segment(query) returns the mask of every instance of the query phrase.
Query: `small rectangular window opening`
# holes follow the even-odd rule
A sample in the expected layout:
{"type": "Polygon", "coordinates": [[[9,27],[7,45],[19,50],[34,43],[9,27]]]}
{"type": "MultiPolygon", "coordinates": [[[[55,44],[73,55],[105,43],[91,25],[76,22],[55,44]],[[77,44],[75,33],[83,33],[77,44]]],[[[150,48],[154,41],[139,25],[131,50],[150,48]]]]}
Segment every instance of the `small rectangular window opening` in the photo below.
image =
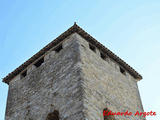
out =
{"type": "Polygon", "coordinates": [[[100,54],[101,58],[105,60],[106,60],[107,56],[105,54],[101,53],[100,54]]]}
{"type": "Polygon", "coordinates": [[[25,70],[21,75],[22,79],[23,78],[27,75],[27,70],[25,70]]]}
{"type": "Polygon", "coordinates": [[[96,47],[90,44],[89,43],[89,47],[92,51],[96,52],[96,47]]]}
{"type": "Polygon", "coordinates": [[[41,66],[42,63],[44,63],[44,58],[41,58],[41,59],[37,61],[34,65],[37,67],[41,66]]]}
{"type": "Polygon", "coordinates": [[[57,53],[61,51],[63,49],[62,44],[60,45],[59,46],[55,48],[55,50],[57,53]]]}
{"type": "Polygon", "coordinates": [[[121,67],[120,68],[120,72],[125,75],[126,75],[126,71],[121,67]]]}

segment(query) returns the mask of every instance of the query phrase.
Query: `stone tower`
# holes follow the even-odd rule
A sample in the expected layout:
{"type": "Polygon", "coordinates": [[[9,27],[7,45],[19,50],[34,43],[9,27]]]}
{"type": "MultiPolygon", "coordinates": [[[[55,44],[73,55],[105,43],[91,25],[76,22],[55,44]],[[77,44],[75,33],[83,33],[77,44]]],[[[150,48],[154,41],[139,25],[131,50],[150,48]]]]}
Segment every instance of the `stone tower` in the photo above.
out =
{"type": "MultiPolygon", "coordinates": [[[[103,114],[103,110],[106,109],[110,110],[114,112],[124,112],[127,110],[133,113],[137,111],[143,112],[143,109],[138,89],[137,82],[142,79],[141,75],[139,74],[131,67],[121,59],[87,33],[75,23],[74,25],[50,43],[46,46],[24,63],[9,74],[3,79],[3,82],[7,83],[9,86],[5,120],[104,120],[103,114]]],[[[109,116],[104,119],[108,120],[112,119],[115,120],[142,120],[145,118],[138,116],[120,116],[109,116]]]]}

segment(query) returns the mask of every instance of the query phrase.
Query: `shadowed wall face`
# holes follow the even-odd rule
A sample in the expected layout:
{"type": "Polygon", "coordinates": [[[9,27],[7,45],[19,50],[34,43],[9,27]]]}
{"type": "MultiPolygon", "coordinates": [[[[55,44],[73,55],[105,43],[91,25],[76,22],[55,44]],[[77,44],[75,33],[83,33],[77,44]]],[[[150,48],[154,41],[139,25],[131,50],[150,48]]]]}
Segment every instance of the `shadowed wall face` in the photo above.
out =
{"type": "MultiPolygon", "coordinates": [[[[138,111],[143,112],[143,109],[141,101],[137,84],[137,80],[133,77],[124,69],[118,64],[111,59],[106,55],[106,56],[103,55],[104,53],[100,51],[100,50],[96,48],[96,50],[90,47],[90,46],[86,40],[81,37],[81,36],[77,35],[77,37],[80,41],[81,43],[80,50],[80,54],[82,63],[83,63],[81,68],[82,68],[83,77],[82,82],[82,87],[84,91],[84,109],[86,118],[90,120],[98,119],[103,120],[103,110],[106,108],[114,112],[124,112],[128,110],[129,111],[133,113],[135,113],[138,109],[138,111]]],[[[143,120],[144,118],[139,116],[135,116],[131,115],[133,116],[115,116],[115,119],[123,119],[132,120],[134,119],[139,120],[143,120]]]]}

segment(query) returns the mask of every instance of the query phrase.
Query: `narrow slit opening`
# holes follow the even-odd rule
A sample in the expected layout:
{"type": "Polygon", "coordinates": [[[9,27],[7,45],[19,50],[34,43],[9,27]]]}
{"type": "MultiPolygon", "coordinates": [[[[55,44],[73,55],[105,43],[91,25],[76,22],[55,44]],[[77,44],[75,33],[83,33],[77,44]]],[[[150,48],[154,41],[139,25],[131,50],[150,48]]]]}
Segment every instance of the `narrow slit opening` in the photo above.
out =
{"type": "Polygon", "coordinates": [[[44,58],[41,58],[41,59],[37,61],[34,65],[37,67],[41,66],[42,63],[44,63],[44,58]]]}
{"type": "Polygon", "coordinates": [[[21,78],[24,78],[27,74],[27,70],[26,70],[22,73],[21,74],[21,78]]]}
{"type": "Polygon", "coordinates": [[[106,108],[103,110],[103,114],[104,120],[115,120],[115,117],[112,115],[108,115],[108,112],[113,112],[106,108]]]}
{"type": "Polygon", "coordinates": [[[59,46],[55,48],[55,50],[57,53],[61,51],[63,49],[62,44],[60,45],[59,46]]]}
{"type": "Polygon", "coordinates": [[[106,60],[107,56],[105,54],[101,53],[100,54],[101,58],[105,60],[106,60]]]}
{"type": "Polygon", "coordinates": [[[49,113],[47,116],[46,120],[59,120],[59,112],[56,110],[54,110],[54,112],[49,113]]]}
{"type": "Polygon", "coordinates": [[[92,51],[96,52],[96,47],[90,44],[89,43],[89,47],[92,51]]]}
{"type": "Polygon", "coordinates": [[[120,72],[125,75],[126,75],[126,73],[125,68],[124,70],[121,66],[120,68],[120,72]]]}

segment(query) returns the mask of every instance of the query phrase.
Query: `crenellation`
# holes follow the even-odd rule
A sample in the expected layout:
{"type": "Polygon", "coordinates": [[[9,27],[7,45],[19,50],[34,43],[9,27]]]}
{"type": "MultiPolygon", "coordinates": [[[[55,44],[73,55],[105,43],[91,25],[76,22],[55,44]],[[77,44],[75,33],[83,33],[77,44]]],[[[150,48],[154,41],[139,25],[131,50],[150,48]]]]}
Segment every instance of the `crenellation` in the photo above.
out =
{"type": "Polygon", "coordinates": [[[13,78],[12,80],[13,81],[8,84],[12,86],[13,85],[21,79],[21,77],[19,73],[18,75],[13,78]]]}
{"type": "Polygon", "coordinates": [[[78,33],[75,33],[71,35],[64,39],[63,44],[62,42],[63,48],[64,48],[68,47],[75,42],[76,42],[76,34],[78,33]]]}
{"type": "Polygon", "coordinates": [[[49,51],[45,54],[44,59],[45,62],[49,60],[51,58],[55,57],[56,52],[52,50],[53,51],[49,51]]]}
{"type": "Polygon", "coordinates": [[[36,70],[36,66],[32,64],[31,65],[27,67],[27,74],[31,73],[35,68],[36,70]]]}

